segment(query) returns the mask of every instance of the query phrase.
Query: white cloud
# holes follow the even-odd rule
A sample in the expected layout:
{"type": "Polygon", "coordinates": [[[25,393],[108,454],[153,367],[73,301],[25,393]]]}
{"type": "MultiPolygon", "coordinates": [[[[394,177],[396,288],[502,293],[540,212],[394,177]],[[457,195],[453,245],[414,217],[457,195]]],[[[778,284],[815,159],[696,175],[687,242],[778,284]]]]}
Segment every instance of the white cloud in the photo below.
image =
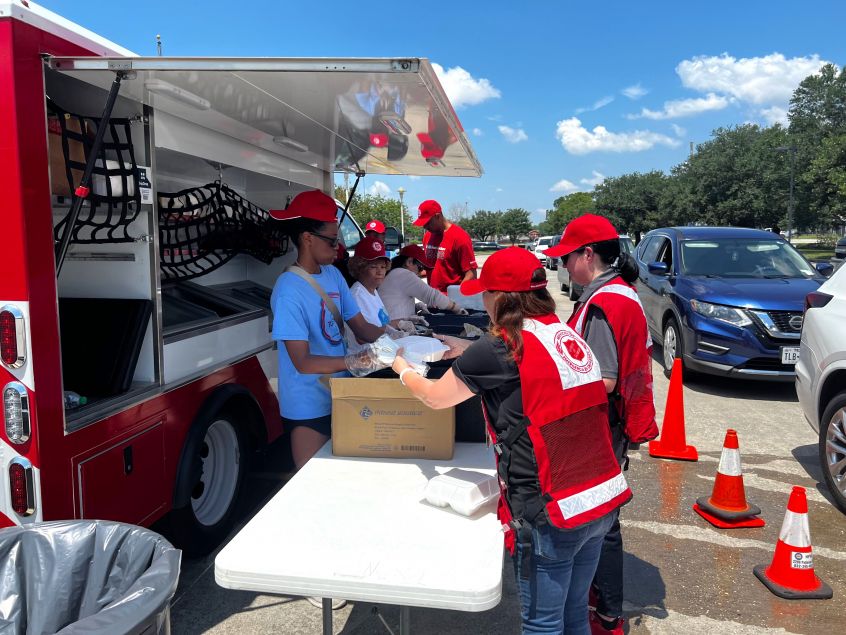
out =
{"type": "Polygon", "coordinates": [[[409,177],[408,178],[413,181],[417,181],[421,179],[422,177],[414,175],[409,175],[409,177]]]}
{"type": "Polygon", "coordinates": [[[683,61],[675,69],[684,86],[702,92],[713,91],[729,95],[743,101],[758,105],[778,103],[787,104],[794,90],[804,78],[818,71],[820,67],[827,63],[817,55],[787,59],[783,54],[775,53],[760,57],[738,59],[725,53],[719,56],[699,56],[683,61]]]}
{"type": "Polygon", "coordinates": [[[670,147],[676,147],[680,142],[665,135],[646,130],[638,130],[630,132],[616,133],[608,131],[604,126],[598,126],[591,130],[585,129],[578,118],[574,117],[557,122],[556,137],[567,152],[574,154],[585,154],[597,151],[622,152],[637,152],[650,149],[656,145],[664,145],[670,147]]]}
{"type": "Polygon", "coordinates": [[[484,135],[484,134],[483,130],[477,127],[472,129],[472,134],[475,136],[479,137],[484,135]]]}
{"type": "Polygon", "coordinates": [[[453,106],[459,108],[469,105],[475,105],[494,98],[498,98],[502,95],[499,90],[494,87],[488,79],[481,78],[477,79],[462,67],[456,66],[445,70],[440,64],[433,63],[432,66],[453,106]]]}
{"type": "Polygon", "coordinates": [[[640,83],[624,88],[621,92],[623,95],[632,100],[636,100],[646,95],[649,91],[643,88],[640,83]]]}
{"type": "Polygon", "coordinates": [[[385,183],[377,180],[373,182],[367,190],[367,193],[371,195],[386,196],[391,195],[391,190],[389,186],[385,183]]]}
{"type": "Polygon", "coordinates": [[[571,192],[580,188],[570,181],[566,179],[562,179],[557,182],[550,188],[549,192],[571,192]]]}
{"type": "Polygon", "coordinates": [[[706,97],[666,101],[661,111],[653,111],[644,107],[639,114],[626,116],[629,120],[643,118],[654,120],[660,120],[694,116],[705,112],[724,109],[730,103],[727,98],[710,92],[706,97]]]}
{"type": "Polygon", "coordinates": [[[787,116],[788,112],[785,108],[778,106],[772,106],[772,107],[761,109],[760,113],[769,126],[778,123],[787,126],[789,122],[787,116]]]}
{"type": "Polygon", "coordinates": [[[595,111],[600,109],[613,102],[615,98],[612,96],[606,96],[601,98],[592,104],[592,106],[584,108],[577,108],[575,112],[576,114],[580,114],[586,112],[595,111]]]}
{"type": "Polygon", "coordinates": [[[495,192],[499,193],[504,191],[503,188],[499,187],[498,186],[495,190],[495,192]]]}
{"type": "Polygon", "coordinates": [[[606,177],[598,171],[594,170],[592,172],[592,179],[584,178],[580,179],[580,183],[581,183],[592,188],[600,184],[604,181],[606,177]]]}
{"type": "Polygon", "coordinates": [[[673,130],[677,137],[683,137],[687,134],[687,130],[684,128],[672,122],[671,126],[673,130]]]}
{"type": "Polygon", "coordinates": [[[498,126],[499,131],[508,142],[514,144],[528,140],[528,136],[522,128],[513,128],[503,125],[498,126]]]}

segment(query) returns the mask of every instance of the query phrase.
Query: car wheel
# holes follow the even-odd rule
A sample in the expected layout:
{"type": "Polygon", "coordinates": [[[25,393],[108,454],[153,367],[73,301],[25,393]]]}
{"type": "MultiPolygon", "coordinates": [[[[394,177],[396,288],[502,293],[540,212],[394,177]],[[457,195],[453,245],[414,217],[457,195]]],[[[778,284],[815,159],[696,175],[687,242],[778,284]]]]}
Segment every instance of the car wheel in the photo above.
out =
{"type": "Polygon", "coordinates": [[[568,298],[573,301],[577,301],[581,293],[576,291],[575,286],[572,282],[569,286],[568,294],[568,298]]]}
{"type": "Polygon", "coordinates": [[[846,513],[846,392],[840,392],[828,404],[820,421],[819,454],[824,480],[833,499],[835,504],[841,512],[846,513]]]}
{"type": "Polygon", "coordinates": [[[232,525],[241,482],[246,471],[247,455],[247,442],[235,416],[227,412],[221,412],[211,418],[204,430],[202,439],[192,456],[185,456],[184,460],[192,462],[192,468],[186,472],[190,494],[188,504],[171,512],[170,526],[174,541],[190,557],[202,556],[213,550],[228,533],[232,525]]]}
{"type": "Polygon", "coordinates": [[[676,357],[683,359],[683,352],[681,334],[677,321],[674,317],[670,317],[664,326],[662,342],[663,350],[662,360],[665,371],[668,376],[672,369],[676,357]]]}

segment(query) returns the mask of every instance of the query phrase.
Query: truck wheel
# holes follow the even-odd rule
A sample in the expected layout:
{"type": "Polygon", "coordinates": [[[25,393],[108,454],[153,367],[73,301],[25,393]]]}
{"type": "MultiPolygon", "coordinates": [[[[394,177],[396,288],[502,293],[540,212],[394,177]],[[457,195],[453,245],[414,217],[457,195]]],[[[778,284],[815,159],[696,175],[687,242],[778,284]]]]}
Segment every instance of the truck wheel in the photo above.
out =
{"type": "Polygon", "coordinates": [[[187,505],[171,511],[171,528],[175,544],[190,557],[202,556],[213,550],[227,534],[232,526],[241,483],[246,470],[247,456],[247,446],[244,434],[232,413],[224,411],[214,415],[201,431],[202,439],[191,456],[185,456],[182,460],[191,461],[190,469],[181,471],[190,482],[183,484],[191,492],[187,505]]]}
{"type": "Polygon", "coordinates": [[[846,392],[841,392],[833,397],[827,406],[820,420],[819,449],[819,456],[824,479],[835,505],[841,512],[846,513],[846,392]]]}

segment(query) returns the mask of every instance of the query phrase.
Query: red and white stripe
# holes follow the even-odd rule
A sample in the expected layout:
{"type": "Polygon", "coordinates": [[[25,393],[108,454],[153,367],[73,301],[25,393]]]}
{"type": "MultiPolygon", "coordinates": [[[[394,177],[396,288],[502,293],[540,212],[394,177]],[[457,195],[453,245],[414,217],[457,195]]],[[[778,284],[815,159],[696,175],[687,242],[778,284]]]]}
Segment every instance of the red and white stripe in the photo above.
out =
{"type": "MultiPolygon", "coordinates": [[[[575,328],[576,332],[580,334],[583,333],[584,320],[587,314],[587,307],[596,296],[605,293],[612,293],[623,296],[635,302],[638,306],[646,319],[645,313],[636,290],[628,286],[620,284],[611,284],[600,287],[596,292],[595,291],[581,309],[575,328]]],[[[650,348],[653,344],[647,328],[646,339],[646,347],[650,348]]]]}

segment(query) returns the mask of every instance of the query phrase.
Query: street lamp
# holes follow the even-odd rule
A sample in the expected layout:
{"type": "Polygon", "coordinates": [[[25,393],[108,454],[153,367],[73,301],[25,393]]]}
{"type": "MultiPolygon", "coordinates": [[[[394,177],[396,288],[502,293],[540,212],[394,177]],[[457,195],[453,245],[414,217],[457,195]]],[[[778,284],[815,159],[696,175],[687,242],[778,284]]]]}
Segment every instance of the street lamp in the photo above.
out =
{"type": "Polygon", "coordinates": [[[793,231],[794,196],[794,165],[797,148],[794,144],[789,146],[781,146],[774,148],[779,152],[790,152],[790,170],[789,191],[788,214],[788,242],[792,243],[793,231]]]}
{"type": "Polygon", "coordinates": [[[401,226],[400,231],[403,241],[405,240],[404,233],[404,211],[403,198],[406,191],[401,185],[397,190],[400,198],[400,222],[401,226]]]}

